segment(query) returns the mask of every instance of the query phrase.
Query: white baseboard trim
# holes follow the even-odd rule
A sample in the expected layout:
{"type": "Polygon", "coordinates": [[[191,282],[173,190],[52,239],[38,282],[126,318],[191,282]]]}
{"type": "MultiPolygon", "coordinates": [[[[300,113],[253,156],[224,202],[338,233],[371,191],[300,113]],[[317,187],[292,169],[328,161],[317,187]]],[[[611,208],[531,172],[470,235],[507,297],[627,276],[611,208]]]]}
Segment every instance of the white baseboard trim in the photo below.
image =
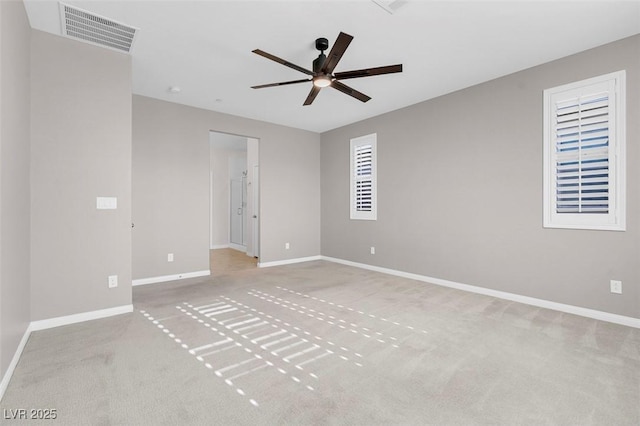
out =
{"type": "Polygon", "coordinates": [[[231,247],[228,245],[230,244],[225,244],[221,245],[214,245],[210,246],[210,249],[214,250],[217,249],[223,249],[231,247]]]}
{"type": "Polygon", "coordinates": [[[133,312],[133,304],[115,307],[65,316],[36,321],[32,321],[29,328],[30,331],[34,331],[43,330],[56,327],[92,320],[133,312]]]}
{"type": "Polygon", "coordinates": [[[27,342],[32,332],[42,330],[48,329],[60,326],[73,324],[91,320],[99,319],[127,313],[133,312],[133,305],[124,305],[116,307],[53,318],[43,320],[33,321],[29,324],[15,352],[11,362],[8,367],[0,383],[0,401],[1,401],[21,356],[27,342]]]}
{"type": "Polygon", "coordinates": [[[323,260],[401,277],[429,283],[437,285],[489,296],[562,312],[618,324],[636,328],[640,328],[640,319],[596,310],[577,306],[564,304],[536,298],[480,287],[437,278],[380,267],[326,256],[321,256],[322,261],[323,260]]]}
{"type": "Polygon", "coordinates": [[[318,260],[322,260],[323,256],[317,255],[319,256],[313,256],[301,258],[289,259],[280,261],[264,262],[259,262],[257,266],[261,268],[285,265],[305,262],[318,260]]]}
{"type": "Polygon", "coordinates": [[[31,331],[30,324],[25,331],[21,340],[7,369],[2,378],[2,381],[0,381],[0,401],[3,399],[4,395],[12,376],[21,356],[25,346],[29,338],[31,331]]]}
{"type": "Polygon", "coordinates": [[[228,245],[228,249],[229,248],[246,253],[247,249],[246,246],[239,245],[237,244],[231,243],[228,245]]]}
{"type": "Polygon", "coordinates": [[[147,278],[137,279],[132,281],[132,286],[135,286],[151,284],[164,282],[197,277],[208,276],[210,275],[210,270],[203,270],[201,271],[192,272],[170,275],[160,276],[147,278]]]}

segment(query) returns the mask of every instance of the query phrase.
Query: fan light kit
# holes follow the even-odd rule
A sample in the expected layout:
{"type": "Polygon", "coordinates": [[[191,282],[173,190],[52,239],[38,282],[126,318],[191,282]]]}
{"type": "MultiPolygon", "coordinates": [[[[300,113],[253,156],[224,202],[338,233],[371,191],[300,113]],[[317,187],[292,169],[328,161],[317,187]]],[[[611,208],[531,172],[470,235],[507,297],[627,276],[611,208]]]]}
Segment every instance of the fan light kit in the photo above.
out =
{"type": "Polygon", "coordinates": [[[330,77],[329,76],[319,75],[321,76],[314,77],[313,82],[314,86],[321,88],[331,85],[332,81],[330,77]]]}
{"type": "Polygon", "coordinates": [[[319,56],[313,62],[312,71],[299,66],[258,49],[253,50],[254,53],[311,76],[312,78],[253,86],[251,88],[256,89],[309,82],[313,83],[311,90],[303,105],[310,105],[314,100],[322,88],[330,86],[363,102],[370,101],[370,97],[344,84],[341,80],[402,72],[402,64],[333,73],[334,70],[353,38],[353,37],[341,31],[328,56],[323,53],[328,49],[329,44],[327,38],[318,38],[315,43],[316,49],[320,51],[319,56]]]}

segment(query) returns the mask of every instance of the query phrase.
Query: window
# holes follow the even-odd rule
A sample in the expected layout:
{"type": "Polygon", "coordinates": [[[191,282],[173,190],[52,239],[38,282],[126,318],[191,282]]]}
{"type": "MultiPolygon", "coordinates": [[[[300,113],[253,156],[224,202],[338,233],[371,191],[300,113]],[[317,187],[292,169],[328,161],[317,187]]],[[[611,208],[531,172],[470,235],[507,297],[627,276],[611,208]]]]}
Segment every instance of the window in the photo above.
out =
{"type": "Polygon", "coordinates": [[[351,155],[350,156],[350,201],[351,205],[350,210],[350,218],[362,220],[377,220],[377,215],[376,176],[377,172],[376,159],[376,148],[377,134],[369,135],[351,139],[350,148],[351,155]]]}
{"type": "Polygon", "coordinates": [[[545,90],[544,97],[544,226],[550,228],[595,229],[625,231],[625,71],[602,76],[545,90]]]}

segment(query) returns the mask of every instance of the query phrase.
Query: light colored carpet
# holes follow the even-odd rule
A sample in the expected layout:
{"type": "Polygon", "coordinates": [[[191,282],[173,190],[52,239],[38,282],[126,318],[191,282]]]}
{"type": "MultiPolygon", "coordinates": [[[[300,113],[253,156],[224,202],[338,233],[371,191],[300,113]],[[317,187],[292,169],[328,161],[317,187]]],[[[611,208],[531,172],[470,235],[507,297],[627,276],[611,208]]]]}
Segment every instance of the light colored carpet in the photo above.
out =
{"type": "Polygon", "coordinates": [[[32,333],[0,408],[4,410],[19,408],[56,408],[58,418],[45,424],[84,425],[233,425],[237,424],[454,425],[640,425],[640,330],[321,261],[264,269],[242,269],[209,277],[134,288],[135,313],[32,333]]]}

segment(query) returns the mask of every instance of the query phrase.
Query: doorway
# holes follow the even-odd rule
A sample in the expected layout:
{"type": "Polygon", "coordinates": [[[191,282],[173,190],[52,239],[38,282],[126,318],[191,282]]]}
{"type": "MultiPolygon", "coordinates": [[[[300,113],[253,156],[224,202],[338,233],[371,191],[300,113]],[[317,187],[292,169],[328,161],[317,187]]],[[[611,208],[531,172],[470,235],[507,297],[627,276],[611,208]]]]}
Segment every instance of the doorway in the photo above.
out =
{"type": "Polygon", "coordinates": [[[259,256],[260,228],[259,202],[260,198],[259,171],[259,140],[250,137],[210,131],[210,250],[232,249],[245,254],[255,263],[259,256]]]}

